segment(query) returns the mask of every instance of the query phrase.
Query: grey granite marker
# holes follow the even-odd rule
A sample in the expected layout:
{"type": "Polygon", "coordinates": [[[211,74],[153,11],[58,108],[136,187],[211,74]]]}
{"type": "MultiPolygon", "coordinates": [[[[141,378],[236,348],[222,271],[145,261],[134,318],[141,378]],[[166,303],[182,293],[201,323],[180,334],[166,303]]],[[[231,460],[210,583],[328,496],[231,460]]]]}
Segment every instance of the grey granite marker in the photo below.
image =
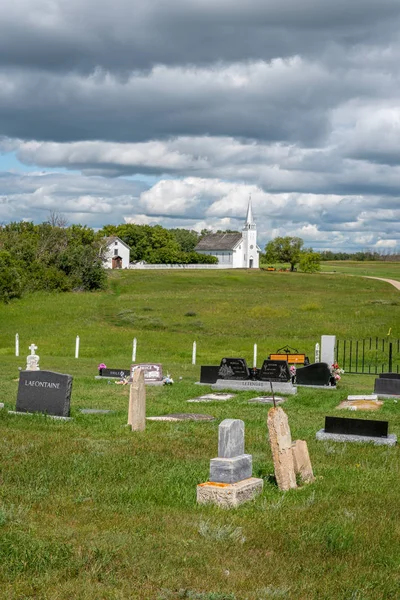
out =
{"type": "Polygon", "coordinates": [[[218,458],[230,458],[239,456],[244,454],[244,421],[237,419],[226,419],[220,423],[218,437],[218,458]]]}

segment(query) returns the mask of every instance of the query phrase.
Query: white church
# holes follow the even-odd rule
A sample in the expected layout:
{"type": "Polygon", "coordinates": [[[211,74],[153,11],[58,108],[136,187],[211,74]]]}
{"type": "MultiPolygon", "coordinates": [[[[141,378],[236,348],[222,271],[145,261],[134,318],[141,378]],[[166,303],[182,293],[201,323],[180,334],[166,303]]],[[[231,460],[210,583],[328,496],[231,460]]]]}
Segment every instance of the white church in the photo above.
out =
{"type": "Polygon", "coordinates": [[[218,258],[218,264],[230,268],[259,268],[259,254],[261,250],[257,244],[257,232],[252,210],[251,197],[248,204],[246,220],[241,233],[218,233],[205,236],[197,245],[194,250],[200,254],[211,255],[218,258]]]}

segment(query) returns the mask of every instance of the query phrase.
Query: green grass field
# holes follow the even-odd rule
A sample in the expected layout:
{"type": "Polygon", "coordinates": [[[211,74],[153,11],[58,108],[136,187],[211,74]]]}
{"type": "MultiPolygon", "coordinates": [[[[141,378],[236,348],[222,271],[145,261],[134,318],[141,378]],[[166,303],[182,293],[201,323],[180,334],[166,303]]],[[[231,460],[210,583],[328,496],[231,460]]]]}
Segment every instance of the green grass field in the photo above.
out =
{"type": "MultiPolygon", "coordinates": [[[[341,414],[334,407],[350,393],[372,393],[374,377],[345,374],[335,392],[302,388],[282,406],[288,415],[293,439],[307,440],[317,482],[282,494],[275,485],[266,424],[268,407],[247,402],[254,394],[245,391],[226,403],[186,404],[186,400],[210,390],[196,385],[200,364],[217,364],[224,355],[244,356],[251,365],[254,342],[258,344],[259,362],[286,343],[313,356],[314,346],[323,333],[357,339],[366,335],[385,337],[390,327],[394,338],[400,337],[400,292],[386,283],[339,274],[319,274],[248,272],[121,272],[112,274],[107,292],[88,294],[37,294],[0,307],[1,399],[7,410],[15,407],[19,373],[32,340],[37,344],[41,368],[73,374],[71,422],[62,423],[40,416],[17,417],[0,410],[0,599],[151,599],[234,600],[301,599],[376,600],[400,598],[399,448],[316,442],[314,433],[323,426],[325,415],[341,414]],[[253,502],[230,511],[196,505],[196,485],[208,479],[209,459],[217,454],[218,423],[225,418],[242,418],[246,425],[246,452],[253,454],[253,475],[264,478],[264,492],[253,502]],[[113,368],[130,368],[133,336],[138,339],[138,361],[160,361],[176,380],[172,387],[147,388],[147,415],[160,415],[170,412],[203,412],[217,417],[212,423],[148,423],[145,432],[133,433],[127,427],[128,388],[93,379],[100,361],[113,368]],[[114,409],[110,415],[81,415],[79,408],[114,409]],[[14,357],[14,335],[20,333],[21,358],[14,357]],[[81,357],[74,360],[75,336],[81,337],[81,357]],[[197,366],[191,366],[192,341],[197,340],[197,366]]],[[[356,413],[356,417],[389,419],[391,433],[400,434],[400,404],[388,399],[378,413],[356,413]]]]}

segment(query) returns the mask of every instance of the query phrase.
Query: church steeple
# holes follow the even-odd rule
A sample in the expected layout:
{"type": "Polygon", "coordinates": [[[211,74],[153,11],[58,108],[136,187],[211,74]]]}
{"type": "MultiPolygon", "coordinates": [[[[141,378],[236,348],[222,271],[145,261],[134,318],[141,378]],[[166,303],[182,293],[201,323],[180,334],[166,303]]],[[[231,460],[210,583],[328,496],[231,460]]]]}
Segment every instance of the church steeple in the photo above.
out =
{"type": "Polygon", "coordinates": [[[254,221],[252,209],[251,195],[250,194],[248,205],[246,219],[243,229],[246,230],[252,229],[256,229],[256,225],[254,221]]]}

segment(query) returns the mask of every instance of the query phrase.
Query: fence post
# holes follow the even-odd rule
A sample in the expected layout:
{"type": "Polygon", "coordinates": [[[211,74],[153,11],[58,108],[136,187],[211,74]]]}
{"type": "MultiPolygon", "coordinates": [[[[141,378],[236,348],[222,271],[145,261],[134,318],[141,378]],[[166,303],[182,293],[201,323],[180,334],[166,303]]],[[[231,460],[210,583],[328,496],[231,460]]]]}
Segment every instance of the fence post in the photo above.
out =
{"type": "Polygon", "coordinates": [[[389,372],[392,372],[392,363],[393,351],[392,342],[390,342],[389,345],[389,372]]]}
{"type": "Polygon", "coordinates": [[[19,357],[19,334],[17,333],[15,337],[15,356],[18,357],[19,357]]]}
{"type": "Polygon", "coordinates": [[[132,362],[135,363],[136,359],[137,341],[137,339],[135,338],[133,339],[132,356],[132,362]]]}
{"type": "Polygon", "coordinates": [[[253,357],[253,368],[256,368],[257,366],[257,344],[254,344],[253,357]]]}
{"type": "Polygon", "coordinates": [[[79,358],[79,353],[80,339],[78,334],[76,337],[75,358],[79,358]]]}
{"type": "Polygon", "coordinates": [[[193,344],[192,355],[192,365],[195,365],[196,363],[196,343],[194,340],[193,344]]]}

